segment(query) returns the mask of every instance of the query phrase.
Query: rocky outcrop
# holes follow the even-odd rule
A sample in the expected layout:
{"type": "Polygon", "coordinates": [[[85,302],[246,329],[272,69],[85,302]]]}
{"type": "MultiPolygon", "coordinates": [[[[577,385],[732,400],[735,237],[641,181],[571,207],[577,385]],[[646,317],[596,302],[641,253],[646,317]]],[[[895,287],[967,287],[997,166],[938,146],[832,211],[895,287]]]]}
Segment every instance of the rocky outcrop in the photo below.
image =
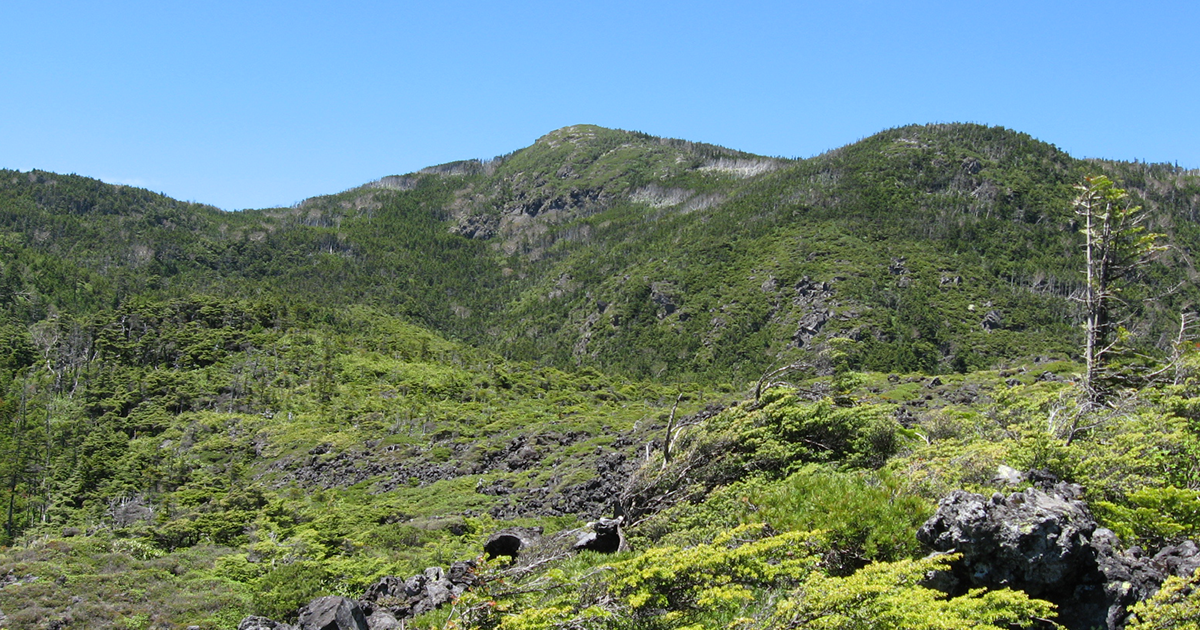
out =
{"type": "Polygon", "coordinates": [[[988,310],[980,324],[985,331],[990,332],[1003,328],[1003,316],[1001,312],[997,310],[988,310]]]}
{"type": "MultiPolygon", "coordinates": [[[[439,567],[429,567],[422,573],[403,581],[395,577],[385,577],[368,588],[361,601],[367,615],[403,619],[415,617],[435,609],[453,600],[475,583],[474,562],[466,561],[452,564],[448,573],[439,567]]],[[[376,630],[375,626],[371,626],[371,630],[376,630]]]]}
{"type": "Polygon", "coordinates": [[[293,626],[287,624],[276,622],[267,618],[258,616],[248,616],[241,621],[237,627],[237,630],[296,630],[293,626]]]}
{"type": "Polygon", "coordinates": [[[1065,485],[1053,494],[1035,490],[1005,496],[997,492],[990,498],[957,490],[940,501],[938,512],[917,532],[918,539],[939,552],[959,552],[964,556],[955,569],[955,576],[968,586],[1005,587],[1017,588],[1037,597],[1076,582],[1090,569],[1091,553],[1088,543],[1097,526],[1084,504],[1078,500],[1079,490],[1065,485]]]}
{"type": "Polygon", "coordinates": [[[806,347],[819,334],[834,315],[832,298],[834,293],[831,283],[814,281],[805,275],[795,286],[792,303],[797,313],[803,313],[796,324],[796,330],[792,337],[792,344],[796,347],[806,347]]]}
{"type": "Polygon", "coordinates": [[[238,630],[392,630],[403,627],[402,620],[409,619],[433,610],[455,599],[476,583],[475,563],[470,561],[452,563],[448,572],[439,567],[428,567],[424,572],[404,580],[394,576],[384,577],[369,587],[360,600],[334,596],[317,598],[300,610],[297,625],[293,626],[257,616],[246,617],[238,624],[238,630]]]}
{"type": "Polygon", "coordinates": [[[315,599],[301,610],[298,623],[300,630],[370,630],[365,616],[362,609],[356,601],[345,597],[335,596],[328,596],[315,599]]]}
{"type": "Polygon", "coordinates": [[[956,596],[971,588],[1014,588],[1059,605],[1059,622],[1071,630],[1116,629],[1124,627],[1128,606],[1153,595],[1169,575],[1189,576],[1200,564],[1200,550],[1192,541],[1166,548],[1149,558],[1137,547],[1121,551],[1119,541],[1112,531],[1099,527],[1082,499],[1082,488],[1076,485],[1043,483],[1043,487],[1006,495],[998,493],[988,497],[959,490],[943,498],[935,515],[918,530],[918,539],[939,553],[958,553],[962,556],[948,573],[932,576],[927,584],[956,596]]]}

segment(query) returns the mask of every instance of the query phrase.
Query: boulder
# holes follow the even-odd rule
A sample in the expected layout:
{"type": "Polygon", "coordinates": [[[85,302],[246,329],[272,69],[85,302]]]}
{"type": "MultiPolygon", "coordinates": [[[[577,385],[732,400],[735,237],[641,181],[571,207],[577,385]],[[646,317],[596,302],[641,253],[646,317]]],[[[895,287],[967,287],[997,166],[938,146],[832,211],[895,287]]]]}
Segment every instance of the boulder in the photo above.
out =
{"type": "Polygon", "coordinates": [[[367,617],[366,621],[370,630],[396,630],[404,627],[403,625],[391,612],[381,609],[375,611],[367,617]]]}
{"type": "Polygon", "coordinates": [[[1194,574],[1195,570],[1200,569],[1200,548],[1195,541],[1187,540],[1180,544],[1163,548],[1153,557],[1152,562],[1163,570],[1167,576],[1188,577],[1194,574]]]}
{"type": "Polygon", "coordinates": [[[247,616],[237,625],[237,630],[296,630],[290,625],[277,622],[261,616],[247,616]]]}
{"type": "Polygon", "coordinates": [[[447,578],[453,586],[453,590],[459,593],[478,583],[478,579],[475,573],[476,563],[471,560],[466,561],[459,561],[452,563],[447,574],[447,578]]]}
{"type": "Polygon", "coordinates": [[[493,558],[504,556],[515,560],[523,549],[527,549],[536,545],[540,542],[542,535],[542,528],[511,527],[497,531],[488,538],[484,546],[484,553],[493,558]]]}
{"type": "Polygon", "coordinates": [[[574,551],[590,550],[605,553],[613,553],[627,548],[621,527],[624,517],[619,517],[611,519],[602,518],[598,521],[589,524],[592,530],[581,535],[573,546],[574,551]]]}
{"type": "Polygon", "coordinates": [[[1167,577],[1174,575],[1186,577],[1200,565],[1200,550],[1192,540],[1163,549],[1150,558],[1137,546],[1123,550],[1114,532],[1099,527],[1082,500],[1082,487],[1052,482],[1047,474],[1032,471],[1023,475],[1041,486],[1008,495],[997,493],[989,497],[957,490],[941,500],[937,512],[918,530],[917,538],[940,554],[956,552],[962,556],[949,571],[930,576],[925,585],[957,596],[972,588],[1015,588],[1058,605],[1058,622],[1070,630],[1123,629],[1130,605],[1153,596],[1167,577]]]}
{"type": "MultiPolygon", "coordinates": [[[[384,577],[367,588],[360,603],[366,615],[373,617],[382,612],[395,619],[411,618],[440,607],[458,597],[477,581],[474,571],[475,565],[474,561],[453,562],[448,573],[439,567],[429,567],[424,572],[402,581],[397,577],[384,577]]],[[[378,623],[387,623],[385,618],[378,623]]],[[[370,630],[376,630],[373,624],[370,630]]]]}
{"type": "Polygon", "coordinates": [[[328,596],[315,599],[302,609],[299,616],[298,626],[300,630],[369,630],[366,618],[358,602],[348,598],[337,596],[328,596]]]}
{"type": "Polygon", "coordinates": [[[937,512],[916,534],[919,540],[937,551],[962,553],[962,559],[955,567],[955,576],[969,587],[1018,588],[1036,597],[1066,588],[1094,567],[1094,559],[1088,542],[1097,525],[1087,508],[1078,498],[1082,491],[1077,487],[1064,484],[1053,494],[1034,489],[1005,496],[998,492],[990,498],[957,490],[940,501],[937,512]]]}

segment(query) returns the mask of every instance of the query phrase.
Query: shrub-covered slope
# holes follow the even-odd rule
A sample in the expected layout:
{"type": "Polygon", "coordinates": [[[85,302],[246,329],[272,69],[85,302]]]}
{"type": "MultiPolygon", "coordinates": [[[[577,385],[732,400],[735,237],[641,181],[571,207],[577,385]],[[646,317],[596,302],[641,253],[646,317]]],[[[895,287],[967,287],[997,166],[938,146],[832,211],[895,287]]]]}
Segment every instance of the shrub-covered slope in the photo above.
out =
{"type": "MultiPolygon", "coordinates": [[[[510,156],[433,167],[285,208],[231,213],[73,175],[0,171],[0,610],[11,627],[233,628],[248,613],[294,621],[297,608],[320,594],[359,597],[374,580],[477,557],[487,536],[504,525],[538,526],[567,537],[586,520],[624,510],[632,552],[565,557],[529,572],[494,561],[477,569],[486,586],[408,626],[559,627],[935,627],[1028,625],[1051,610],[1019,593],[995,590],[949,601],[916,583],[932,567],[914,534],[941,496],[960,488],[990,494],[999,465],[1083,484],[1091,511],[1126,542],[1154,550],[1197,536],[1197,396],[1191,338],[1177,326],[1196,301],[1192,262],[1200,188],[1196,173],[1160,165],[1078,161],[1021,133],[972,125],[901,127],[804,161],[761,157],[712,146],[586,126],[558,129],[510,156]],[[1125,290],[1130,368],[1147,377],[1118,389],[1106,409],[1078,405],[1080,248],[1069,200],[1088,172],[1107,172],[1138,196],[1171,249],[1125,290]],[[771,366],[793,364],[757,385],[771,366]]],[[[1195,602],[1186,583],[1172,583],[1164,594],[1184,614],[1195,602]]]]}

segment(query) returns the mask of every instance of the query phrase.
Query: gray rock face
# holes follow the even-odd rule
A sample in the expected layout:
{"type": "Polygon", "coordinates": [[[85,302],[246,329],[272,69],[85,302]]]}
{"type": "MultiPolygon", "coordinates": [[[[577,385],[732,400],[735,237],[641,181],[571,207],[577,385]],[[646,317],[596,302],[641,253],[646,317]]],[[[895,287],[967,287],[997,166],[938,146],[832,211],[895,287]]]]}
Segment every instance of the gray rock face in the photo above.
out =
{"type": "Polygon", "coordinates": [[[940,501],[938,512],[918,531],[917,538],[939,552],[958,551],[964,556],[955,571],[956,577],[973,587],[1018,588],[1035,597],[1062,589],[1068,584],[1077,582],[1093,565],[1093,555],[1088,543],[1097,525],[1084,504],[1076,499],[1082,494],[1080,488],[1062,485],[1054,495],[1033,489],[1005,497],[998,493],[989,498],[957,490],[940,501]]]}
{"type": "Polygon", "coordinates": [[[958,552],[963,555],[950,572],[932,576],[926,584],[955,596],[976,587],[1021,589],[1030,595],[1054,602],[1059,608],[1059,622],[1071,630],[1123,629],[1129,606],[1156,593],[1164,580],[1171,575],[1188,576],[1200,565],[1200,550],[1193,541],[1165,548],[1151,558],[1136,547],[1121,551],[1119,539],[1109,530],[1100,528],[1081,499],[1082,489],[1076,485],[1044,483],[1042,488],[1006,495],[996,493],[992,497],[957,491],[941,499],[937,513],[918,530],[917,539],[941,553],[958,552]]]}
{"type": "Polygon", "coordinates": [[[1003,316],[998,310],[989,310],[986,314],[980,325],[988,332],[999,329],[1003,327],[1003,316]]]}
{"type": "Polygon", "coordinates": [[[401,622],[389,611],[380,609],[375,611],[366,619],[370,630],[395,630],[403,627],[401,622]]]}
{"type": "Polygon", "coordinates": [[[237,627],[237,630],[295,630],[292,626],[274,621],[264,617],[256,616],[248,616],[241,621],[237,627]]]}
{"type": "MultiPolygon", "coordinates": [[[[387,617],[397,620],[414,617],[437,608],[451,601],[459,596],[475,583],[474,562],[466,561],[452,564],[448,573],[439,567],[428,567],[424,572],[402,581],[396,577],[384,577],[367,589],[363,596],[361,603],[367,615],[374,620],[378,615],[380,620],[372,623],[387,623],[387,617]]],[[[377,630],[376,625],[371,625],[371,630],[377,630]]]]}
{"type": "Polygon", "coordinates": [[[300,611],[298,626],[300,630],[369,630],[365,615],[356,601],[348,598],[336,596],[328,596],[315,599],[300,611]]]}

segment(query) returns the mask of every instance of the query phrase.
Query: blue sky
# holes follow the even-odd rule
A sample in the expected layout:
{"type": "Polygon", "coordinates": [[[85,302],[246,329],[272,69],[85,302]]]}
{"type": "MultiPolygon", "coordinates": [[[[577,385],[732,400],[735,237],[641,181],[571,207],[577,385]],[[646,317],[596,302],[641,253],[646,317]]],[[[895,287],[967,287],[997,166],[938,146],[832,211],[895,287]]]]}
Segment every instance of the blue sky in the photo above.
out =
{"type": "Polygon", "coordinates": [[[139,186],[230,210],[283,205],[446,161],[508,153],[565,124],[589,123],[723,145],[762,154],[806,158],[891,127],[912,123],[965,121],[1012,127],[1083,157],[1169,162],[1200,169],[1200,2],[1172,2],[784,2],[744,0],[740,2],[253,2],[5,2],[0,16],[0,168],[74,173],[139,186]]]}

